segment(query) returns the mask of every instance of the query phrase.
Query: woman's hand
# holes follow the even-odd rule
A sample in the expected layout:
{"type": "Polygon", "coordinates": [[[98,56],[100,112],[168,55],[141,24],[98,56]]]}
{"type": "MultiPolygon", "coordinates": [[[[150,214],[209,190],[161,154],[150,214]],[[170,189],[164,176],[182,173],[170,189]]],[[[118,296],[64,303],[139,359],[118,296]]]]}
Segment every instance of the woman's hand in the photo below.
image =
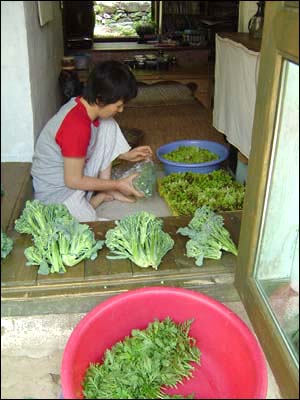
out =
{"type": "Polygon", "coordinates": [[[117,180],[118,186],[118,191],[122,193],[125,196],[133,196],[137,198],[142,198],[146,196],[141,192],[135,189],[133,185],[133,179],[140,175],[138,174],[140,173],[135,173],[123,178],[117,180]]]}
{"type": "Polygon", "coordinates": [[[119,158],[127,161],[136,162],[145,160],[152,157],[153,153],[151,147],[146,145],[147,146],[139,146],[127,152],[120,155],[119,158]]]}

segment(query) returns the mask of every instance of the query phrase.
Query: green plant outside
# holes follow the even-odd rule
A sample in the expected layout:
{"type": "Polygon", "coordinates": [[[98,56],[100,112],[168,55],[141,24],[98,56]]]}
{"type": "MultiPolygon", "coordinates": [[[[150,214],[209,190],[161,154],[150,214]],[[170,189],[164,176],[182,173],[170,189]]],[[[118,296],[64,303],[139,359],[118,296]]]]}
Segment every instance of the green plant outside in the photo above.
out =
{"type": "Polygon", "coordinates": [[[98,1],[94,1],[95,21],[94,38],[125,37],[139,37],[139,30],[145,34],[155,34],[156,30],[156,24],[152,21],[151,8],[151,2],[146,1],[124,2],[113,1],[109,2],[98,1]],[[140,3],[143,7],[143,12],[139,11],[139,5],[137,6],[136,11],[132,10],[132,4],[129,4],[127,9],[124,5],[126,3],[140,3]],[[122,8],[120,6],[121,3],[122,8]]]}

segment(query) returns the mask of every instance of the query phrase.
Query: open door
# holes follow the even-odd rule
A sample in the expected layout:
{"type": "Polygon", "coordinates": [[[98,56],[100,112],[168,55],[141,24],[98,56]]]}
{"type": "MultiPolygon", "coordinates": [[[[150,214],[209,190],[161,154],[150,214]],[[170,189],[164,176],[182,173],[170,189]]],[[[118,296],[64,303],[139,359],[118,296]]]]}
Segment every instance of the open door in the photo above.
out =
{"type": "Polygon", "coordinates": [[[260,64],[250,158],[248,168],[248,176],[239,245],[235,283],[259,339],[267,357],[282,394],[283,398],[299,398],[299,1],[266,1],[265,22],[263,33],[260,64]]]}

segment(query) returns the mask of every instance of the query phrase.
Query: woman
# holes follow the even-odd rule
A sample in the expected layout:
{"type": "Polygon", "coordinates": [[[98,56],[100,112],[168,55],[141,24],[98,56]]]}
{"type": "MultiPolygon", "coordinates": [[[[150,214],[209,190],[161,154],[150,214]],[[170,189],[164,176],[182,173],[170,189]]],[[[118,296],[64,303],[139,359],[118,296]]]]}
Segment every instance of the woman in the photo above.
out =
{"type": "Polygon", "coordinates": [[[133,162],[141,161],[152,157],[152,149],[148,146],[141,146],[131,150],[113,116],[123,111],[125,103],[137,96],[137,83],[134,76],[127,66],[117,61],[107,61],[96,65],[88,79],[85,87],[83,96],[70,99],[48,122],[38,137],[33,158],[31,174],[33,178],[34,197],[47,204],[52,203],[64,203],[72,215],[80,221],[93,221],[98,220],[95,209],[103,202],[115,199],[126,202],[133,202],[144,195],[133,187],[132,181],[139,174],[133,174],[125,178],[113,180],[111,177],[112,161],[117,158],[133,162]]]}

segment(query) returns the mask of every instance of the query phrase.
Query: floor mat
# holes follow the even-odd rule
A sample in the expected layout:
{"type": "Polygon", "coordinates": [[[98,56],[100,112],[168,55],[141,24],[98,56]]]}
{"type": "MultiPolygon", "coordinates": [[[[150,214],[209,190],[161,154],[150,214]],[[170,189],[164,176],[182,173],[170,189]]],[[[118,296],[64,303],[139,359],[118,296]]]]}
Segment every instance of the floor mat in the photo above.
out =
{"type": "Polygon", "coordinates": [[[203,106],[198,100],[192,104],[162,105],[160,107],[154,106],[148,106],[136,108],[134,107],[126,107],[123,113],[116,116],[116,120],[123,129],[140,129],[145,133],[140,144],[146,144],[151,146],[154,152],[162,145],[177,140],[189,139],[206,140],[212,140],[224,144],[225,140],[224,135],[220,133],[212,127],[212,113],[203,106]]]}
{"type": "Polygon", "coordinates": [[[155,84],[149,85],[144,84],[139,86],[138,93],[137,97],[133,99],[129,102],[127,107],[149,107],[167,105],[194,104],[192,103],[198,102],[193,95],[192,89],[186,85],[181,84],[163,83],[164,84],[159,83],[155,84]]]}

